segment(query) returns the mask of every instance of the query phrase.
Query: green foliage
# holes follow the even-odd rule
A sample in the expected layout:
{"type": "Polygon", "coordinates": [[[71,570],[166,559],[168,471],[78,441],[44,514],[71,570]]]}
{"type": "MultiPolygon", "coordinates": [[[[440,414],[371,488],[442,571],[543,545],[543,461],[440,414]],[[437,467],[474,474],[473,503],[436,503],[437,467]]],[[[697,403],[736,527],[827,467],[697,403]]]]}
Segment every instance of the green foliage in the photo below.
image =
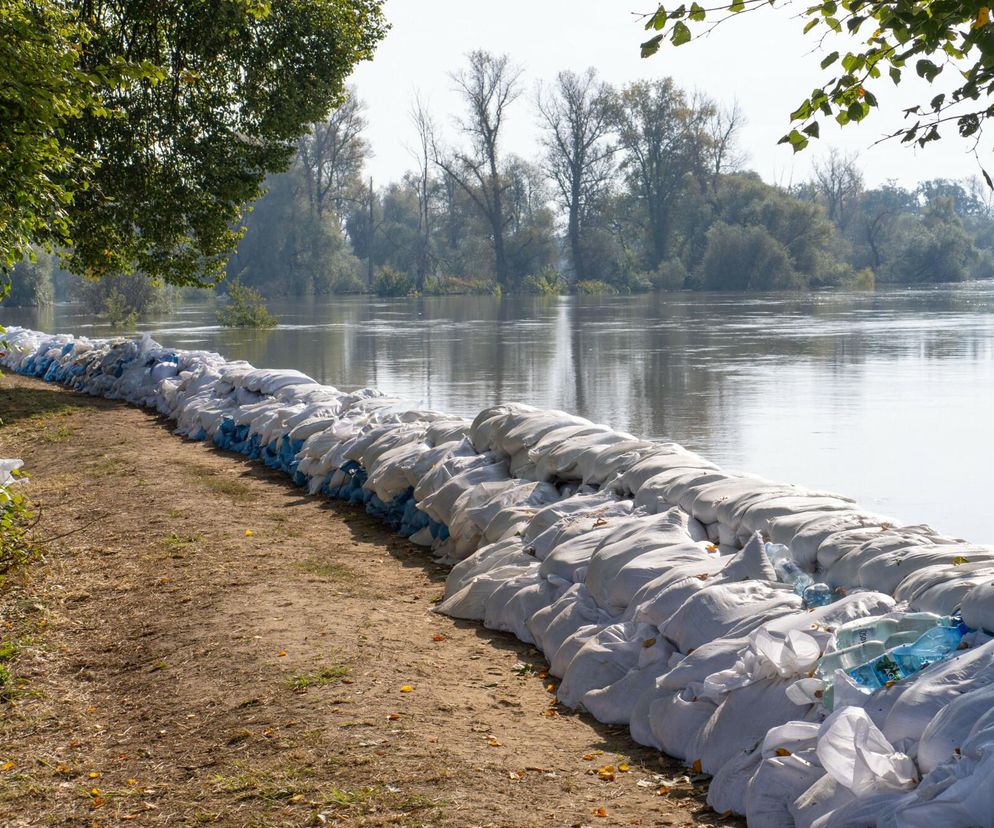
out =
{"type": "Polygon", "coordinates": [[[0,296],[0,301],[9,306],[20,307],[41,307],[53,304],[54,294],[52,277],[53,267],[53,257],[42,250],[33,250],[27,258],[15,265],[9,276],[9,293],[6,297],[0,296]]]}
{"type": "Polygon", "coordinates": [[[74,299],[91,313],[105,317],[113,327],[132,330],[136,328],[139,317],[149,314],[168,310],[170,304],[169,295],[166,288],[139,274],[117,274],[98,279],[73,278],[71,290],[74,299]]]}
{"type": "MultiPolygon", "coordinates": [[[[904,73],[911,71],[931,84],[947,69],[956,78],[947,89],[906,111],[910,123],[894,132],[893,137],[923,145],[940,137],[940,127],[952,121],[963,138],[977,135],[984,121],[994,113],[994,106],[984,102],[994,89],[994,38],[989,7],[957,0],[883,0],[874,4],[861,0],[828,0],[808,6],[803,15],[808,18],[803,29],[825,40],[844,31],[847,43],[857,44],[851,52],[832,51],[821,60],[821,70],[828,70],[827,80],[809,94],[789,116],[796,126],[780,140],[799,152],[820,135],[820,124],[831,117],[842,126],[862,122],[878,104],[875,92],[881,82],[900,84],[904,73]]],[[[734,0],[730,6],[721,5],[705,9],[698,5],[660,6],[646,21],[646,29],[658,33],[642,44],[642,57],[653,55],[666,41],[677,47],[693,39],[689,23],[704,23],[705,33],[728,17],[769,4],[770,0],[734,0]]]]}
{"type": "MultiPolygon", "coordinates": [[[[28,561],[34,555],[34,550],[26,535],[27,530],[34,516],[24,495],[19,492],[16,482],[7,486],[0,485],[0,588],[6,579],[15,569],[28,561]]],[[[22,475],[15,470],[12,474],[15,480],[22,475]]]]}
{"type": "Polygon", "coordinates": [[[762,226],[733,226],[718,222],[708,233],[708,243],[701,267],[704,287],[709,290],[725,291],[774,290],[799,286],[798,277],[792,266],[788,251],[762,226]]]}
{"type": "Polygon", "coordinates": [[[667,291],[675,291],[683,289],[687,284],[689,276],[686,266],[677,257],[669,260],[662,262],[650,276],[653,287],[667,291]]]}
{"type": "Polygon", "coordinates": [[[618,293],[618,290],[613,286],[605,282],[598,280],[582,280],[576,283],[576,292],[581,295],[613,295],[618,293]]]}
{"type": "Polygon", "coordinates": [[[227,284],[227,300],[223,307],[217,311],[216,316],[219,324],[224,327],[251,328],[263,329],[276,327],[279,320],[266,307],[263,296],[253,288],[243,285],[237,280],[227,284]]]}
{"type": "Polygon", "coordinates": [[[377,274],[374,281],[374,290],[377,295],[387,297],[396,297],[407,296],[414,292],[415,288],[414,279],[408,274],[385,265],[377,274]]]}
{"type": "Polygon", "coordinates": [[[568,286],[566,280],[560,272],[551,267],[547,267],[538,273],[527,276],[521,281],[521,292],[551,296],[565,293],[568,286]]]}
{"type": "Polygon", "coordinates": [[[14,264],[29,242],[58,243],[71,247],[71,269],[92,277],[135,272],[172,284],[212,284],[222,275],[225,259],[238,241],[241,207],[259,195],[266,172],[287,168],[297,138],[344,96],[343,82],[356,63],[367,58],[384,32],[379,0],[288,0],[274,5],[253,0],[99,4],[87,2],[8,0],[0,8],[0,144],[5,148],[0,167],[0,263],[14,264]]]}

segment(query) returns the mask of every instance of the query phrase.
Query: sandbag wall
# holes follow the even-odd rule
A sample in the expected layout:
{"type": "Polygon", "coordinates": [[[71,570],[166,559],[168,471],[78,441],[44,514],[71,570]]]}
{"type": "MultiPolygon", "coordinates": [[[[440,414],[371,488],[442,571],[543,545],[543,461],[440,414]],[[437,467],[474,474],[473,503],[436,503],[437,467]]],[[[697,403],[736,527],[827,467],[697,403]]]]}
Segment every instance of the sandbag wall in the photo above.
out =
{"type": "Polygon", "coordinates": [[[641,440],[565,413],[509,404],[484,410],[472,421],[411,407],[370,388],[344,393],[294,371],[259,369],[206,352],[167,349],[149,339],[94,340],[15,329],[8,331],[1,362],[7,369],[154,409],[176,421],[177,433],[240,452],[284,471],[308,491],[356,503],[453,565],[440,611],[506,631],[541,648],[559,678],[558,700],[585,708],[603,722],[628,724],[634,737],[714,776],[708,799],[717,811],[736,811],[758,826],[994,826],[994,749],[994,613],[994,550],[868,512],[844,497],[728,472],[675,444],[641,440]],[[803,587],[815,581],[825,601],[813,602],[803,587]]]}

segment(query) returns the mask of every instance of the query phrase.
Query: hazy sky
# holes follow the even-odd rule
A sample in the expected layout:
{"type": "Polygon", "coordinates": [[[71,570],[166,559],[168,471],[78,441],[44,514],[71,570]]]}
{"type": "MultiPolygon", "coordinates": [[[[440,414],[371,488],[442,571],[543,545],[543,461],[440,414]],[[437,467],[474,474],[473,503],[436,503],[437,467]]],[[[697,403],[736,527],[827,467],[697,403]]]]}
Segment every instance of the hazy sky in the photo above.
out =
{"type": "MultiPolygon", "coordinates": [[[[819,66],[822,55],[844,46],[840,39],[821,52],[813,32],[803,37],[795,8],[763,9],[723,24],[711,36],[676,49],[664,47],[653,59],[640,59],[637,46],[646,36],[637,14],[655,9],[653,0],[506,0],[492,4],[469,0],[386,0],[385,11],[392,28],[371,62],[361,65],[351,80],[368,106],[368,136],[375,154],[367,169],[379,183],[398,178],[413,165],[408,149],[415,139],[408,113],[416,90],[427,101],[437,122],[448,132],[460,102],[448,73],[464,64],[464,53],[477,48],[508,54],[524,68],[525,95],[512,107],[505,148],[535,161],[539,152],[533,93],[539,81],[550,81],[559,70],[595,66],[603,78],[617,85],[637,79],[672,76],[680,87],[701,89],[725,104],[737,100],[749,120],[741,138],[752,168],[770,182],[787,183],[807,179],[811,161],[833,144],[859,153],[867,184],[874,185],[892,178],[909,185],[925,178],[974,176],[980,172],[970,146],[949,129],[947,139],[917,150],[892,142],[870,146],[887,131],[902,125],[902,109],[939,92],[908,72],[900,89],[884,78],[872,85],[882,109],[861,124],[842,128],[831,121],[822,125],[822,139],[797,156],[776,141],[787,131],[788,115],[811,89],[828,79],[819,66]]],[[[989,142],[985,142],[980,159],[991,168],[989,142]]]]}

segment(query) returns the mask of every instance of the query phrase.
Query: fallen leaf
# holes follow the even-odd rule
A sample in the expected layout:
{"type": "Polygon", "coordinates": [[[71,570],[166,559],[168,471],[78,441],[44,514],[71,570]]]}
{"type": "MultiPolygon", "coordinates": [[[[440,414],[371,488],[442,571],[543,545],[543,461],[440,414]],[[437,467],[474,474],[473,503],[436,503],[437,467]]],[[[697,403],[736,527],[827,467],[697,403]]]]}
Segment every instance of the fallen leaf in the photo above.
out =
{"type": "Polygon", "coordinates": [[[92,799],[91,804],[91,808],[99,808],[103,806],[105,801],[102,796],[97,796],[92,799]]]}
{"type": "Polygon", "coordinates": [[[523,778],[523,774],[518,771],[512,770],[508,772],[509,779],[514,780],[519,780],[523,778]]]}
{"type": "Polygon", "coordinates": [[[777,748],[775,752],[777,756],[784,757],[791,755],[791,751],[781,747],[782,748],[777,748]]]}
{"type": "Polygon", "coordinates": [[[543,711],[543,716],[550,718],[558,716],[558,711],[552,708],[550,708],[543,711]]]}
{"type": "Polygon", "coordinates": [[[392,721],[396,721],[400,718],[400,714],[398,713],[390,713],[387,718],[392,721]]]}
{"type": "Polygon", "coordinates": [[[245,529],[245,536],[248,537],[252,537],[254,534],[253,530],[249,529],[245,529]]]}
{"type": "Polygon", "coordinates": [[[488,737],[487,744],[492,747],[498,747],[502,746],[500,742],[494,737],[488,737]]]}
{"type": "Polygon", "coordinates": [[[647,649],[650,648],[656,644],[657,640],[656,638],[645,639],[642,643],[642,647],[647,649]]]}
{"type": "Polygon", "coordinates": [[[547,692],[552,693],[556,692],[556,686],[552,683],[548,683],[545,688],[547,692]]]}
{"type": "Polygon", "coordinates": [[[657,790],[657,795],[661,796],[665,796],[669,794],[671,790],[671,787],[665,785],[661,785],[657,790]]]}
{"type": "Polygon", "coordinates": [[[437,634],[433,635],[432,640],[436,642],[439,642],[447,640],[446,636],[442,634],[437,634]]]}
{"type": "Polygon", "coordinates": [[[132,786],[137,785],[137,779],[131,778],[127,779],[127,784],[132,786]]]}
{"type": "Polygon", "coordinates": [[[592,810],[592,814],[597,817],[607,817],[607,810],[603,807],[599,807],[592,810]]]}
{"type": "Polygon", "coordinates": [[[615,769],[613,765],[606,765],[597,769],[596,773],[599,778],[605,781],[615,781],[615,769]]]}
{"type": "Polygon", "coordinates": [[[623,762],[618,765],[618,771],[624,773],[629,772],[630,768],[629,764],[627,762],[623,762]]]}
{"type": "Polygon", "coordinates": [[[702,771],[702,764],[700,759],[695,759],[691,766],[694,773],[700,774],[702,771]]]}
{"type": "Polygon", "coordinates": [[[405,684],[400,687],[400,692],[404,693],[408,693],[412,692],[414,688],[410,684],[405,684]]]}
{"type": "Polygon", "coordinates": [[[89,772],[88,777],[92,779],[95,779],[100,777],[101,776],[100,772],[92,771],[93,772],[89,772]]]}

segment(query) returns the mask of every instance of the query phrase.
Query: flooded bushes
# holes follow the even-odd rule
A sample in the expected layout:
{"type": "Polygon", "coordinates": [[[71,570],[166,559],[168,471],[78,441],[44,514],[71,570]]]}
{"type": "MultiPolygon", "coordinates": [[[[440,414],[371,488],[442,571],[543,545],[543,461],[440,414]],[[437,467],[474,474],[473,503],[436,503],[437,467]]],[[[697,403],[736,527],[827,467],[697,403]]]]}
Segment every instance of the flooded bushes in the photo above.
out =
{"type": "Polygon", "coordinates": [[[243,285],[237,280],[227,284],[227,303],[217,311],[216,316],[219,324],[224,327],[255,328],[269,328],[276,327],[278,323],[277,317],[270,313],[261,294],[252,288],[243,285]]]}

